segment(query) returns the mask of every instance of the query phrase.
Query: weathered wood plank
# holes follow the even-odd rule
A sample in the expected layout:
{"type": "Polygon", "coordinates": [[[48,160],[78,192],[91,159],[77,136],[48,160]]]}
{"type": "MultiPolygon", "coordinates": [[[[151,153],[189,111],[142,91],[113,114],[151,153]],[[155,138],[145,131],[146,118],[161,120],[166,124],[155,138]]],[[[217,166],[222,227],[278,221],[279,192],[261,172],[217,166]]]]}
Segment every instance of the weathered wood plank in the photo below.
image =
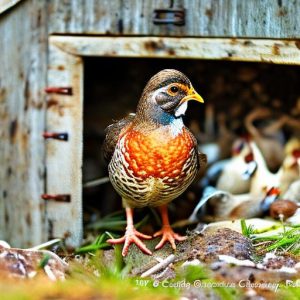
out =
{"type": "MultiPolygon", "coordinates": [[[[184,28],[179,26],[165,25],[161,26],[153,24],[152,19],[154,9],[161,8],[169,8],[172,1],[160,0],[149,1],[131,0],[97,0],[85,1],[79,0],[65,1],[53,0],[49,2],[48,10],[49,12],[49,33],[74,33],[97,34],[141,34],[152,34],[165,35],[172,34],[178,35],[183,33],[184,28]]],[[[174,2],[179,4],[182,0],[178,0],[174,2]]]]}
{"type": "Polygon", "coordinates": [[[50,43],[49,52],[49,60],[48,83],[49,87],[69,87],[73,90],[71,95],[49,94],[48,98],[47,121],[46,132],[63,133],[68,133],[68,140],[64,141],[51,139],[47,140],[46,149],[47,154],[46,159],[47,177],[46,184],[47,188],[46,193],[52,195],[70,195],[70,202],[66,203],[47,200],[47,217],[50,223],[50,237],[62,238],[67,237],[66,243],[70,246],[76,246],[80,245],[82,234],[82,175],[83,121],[83,67],[82,58],[68,54],[50,43]]]}
{"type": "Polygon", "coordinates": [[[0,225],[0,239],[4,239],[16,247],[28,247],[46,240],[46,234],[44,201],[40,197],[44,189],[44,141],[41,134],[45,124],[45,105],[43,99],[43,89],[46,83],[46,18],[45,1],[29,0],[22,2],[13,9],[0,16],[0,104],[0,225]]]}
{"type": "Polygon", "coordinates": [[[91,34],[126,35],[193,36],[235,37],[268,38],[300,38],[300,21],[298,17],[300,13],[300,2],[285,0],[276,1],[270,0],[249,0],[245,1],[235,0],[178,0],[174,1],[158,0],[151,1],[147,0],[93,0],[89,1],[75,0],[69,1],[51,0],[48,5],[49,17],[49,33],[91,34]],[[153,10],[159,8],[168,8],[172,6],[174,8],[186,8],[186,22],[185,26],[163,25],[154,25],[152,21],[153,10]]]}
{"type": "Polygon", "coordinates": [[[11,8],[15,5],[21,1],[22,0],[1,0],[0,3],[0,14],[6,11],[11,8]]]}
{"type": "Polygon", "coordinates": [[[300,46],[297,40],[284,41],[278,40],[250,39],[243,39],[193,38],[151,37],[99,37],[51,36],[51,42],[59,48],[73,55],[84,56],[102,56],[141,57],[148,57],[202,59],[220,59],[236,61],[242,61],[265,62],[281,64],[300,64],[300,46]]]}

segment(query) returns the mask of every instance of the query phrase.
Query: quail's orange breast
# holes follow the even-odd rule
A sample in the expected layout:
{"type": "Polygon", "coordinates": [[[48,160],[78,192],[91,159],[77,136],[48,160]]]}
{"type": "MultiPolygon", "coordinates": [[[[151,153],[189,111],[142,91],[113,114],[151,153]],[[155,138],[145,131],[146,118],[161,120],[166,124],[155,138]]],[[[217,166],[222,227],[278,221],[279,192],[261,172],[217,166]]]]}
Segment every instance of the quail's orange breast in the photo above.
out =
{"type": "Polygon", "coordinates": [[[136,131],[131,131],[126,135],[125,144],[123,151],[125,155],[125,158],[129,165],[128,168],[132,170],[134,175],[143,179],[150,177],[159,178],[175,178],[179,179],[178,176],[182,173],[184,165],[190,154],[190,152],[193,147],[193,142],[188,132],[185,129],[182,133],[171,139],[164,139],[164,136],[146,135],[136,131]]]}
{"type": "Polygon", "coordinates": [[[171,136],[165,132],[157,131],[147,134],[133,130],[129,130],[121,136],[110,164],[109,169],[110,178],[113,185],[120,195],[127,201],[127,205],[134,207],[140,207],[149,205],[154,206],[165,204],[173,200],[187,188],[194,178],[197,172],[197,155],[192,137],[188,130],[183,128],[182,132],[175,136],[171,136]]]}

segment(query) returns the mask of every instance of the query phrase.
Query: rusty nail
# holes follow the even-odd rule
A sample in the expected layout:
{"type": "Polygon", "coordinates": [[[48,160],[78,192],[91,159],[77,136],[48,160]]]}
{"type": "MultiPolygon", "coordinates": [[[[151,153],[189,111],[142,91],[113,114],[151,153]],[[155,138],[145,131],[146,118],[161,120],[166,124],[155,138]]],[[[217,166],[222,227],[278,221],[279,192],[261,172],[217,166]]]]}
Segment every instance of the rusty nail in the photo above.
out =
{"type": "Polygon", "coordinates": [[[55,139],[59,140],[68,141],[68,133],[64,133],[50,132],[44,132],[43,135],[44,138],[47,139],[55,139]]]}
{"type": "Polygon", "coordinates": [[[72,95],[73,93],[72,88],[70,87],[46,87],[45,90],[46,93],[53,93],[65,95],[72,95]]]}
{"type": "Polygon", "coordinates": [[[42,193],[41,198],[45,200],[50,200],[60,202],[71,202],[71,195],[69,194],[43,194],[42,193]]]}

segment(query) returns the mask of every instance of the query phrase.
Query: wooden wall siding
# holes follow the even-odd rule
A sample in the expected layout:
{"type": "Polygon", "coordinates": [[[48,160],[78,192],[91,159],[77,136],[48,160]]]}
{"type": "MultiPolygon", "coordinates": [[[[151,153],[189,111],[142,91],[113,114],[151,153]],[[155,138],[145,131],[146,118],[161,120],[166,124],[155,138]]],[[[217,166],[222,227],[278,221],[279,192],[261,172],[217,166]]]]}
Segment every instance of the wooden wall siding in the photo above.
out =
{"type": "Polygon", "coordinates": [[[46,83],[46,51],[47,37],[45,27],[46,17],[45,2],[37,0],[21,1],[21,3],[0,16],[0,145],[0,239],[5,239],[14,246],[28,247],[46,240],[45,215],[44,203],[40,196],[44,189],[44,142],[41,136],[45,125],[44,98],[43,89],[46,83]]]}
{"type": "Polygon", "coordinates": [[[72,88],[72,95],[63,95],[55,93],[47,95],[47,132],[64,133],[68,133],[68,141],[49,139],[46,143],[46,170],[47,168],[46,190],[47,194],[70,195],[71,202],[67,203],[47,200],[47,219],[50,224],[49,229],[49,238],[67,238],[66,242],[70,246],[76,246],[80,245],[82,234],[82,175],[83,121],[83,63],[81,57],[68,54],[61,49],[52,44],[50,39],[49,51],[48,86],[53,87],[68,87],[72,88]]]}
{"type": "Polygon", "coordinates": [[[167,35],[176,36],[180,35],[193,36],[234,37],[280,38],[300,38],[300,1],[280,0],[184,0],[92,0],[88,1],[80,0],[65,1],[55,0],[48,0],[49,20],[49,33],[91,34],[126,35],[167,35]],[[160,25],[153,25],[152,16],[153,9],[170,7],[172,4],[174,8],[184,7],[186,11],[186,26],[160,25]]]}

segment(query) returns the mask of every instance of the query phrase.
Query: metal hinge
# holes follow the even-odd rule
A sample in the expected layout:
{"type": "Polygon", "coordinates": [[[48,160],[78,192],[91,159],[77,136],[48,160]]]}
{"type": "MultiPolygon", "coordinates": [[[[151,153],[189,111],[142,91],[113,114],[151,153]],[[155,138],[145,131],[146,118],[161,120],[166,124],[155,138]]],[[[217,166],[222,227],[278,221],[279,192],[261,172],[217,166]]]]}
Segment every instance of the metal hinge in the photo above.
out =
{"type": "Polygon", "coordinates": [[[185,10],[183,9],[175,9],[172,8],[168,9],[155,9],[153,13],[153,24],[158,25],[167,24],[171,24],[179,26],[185,25],[185,10]]]}

